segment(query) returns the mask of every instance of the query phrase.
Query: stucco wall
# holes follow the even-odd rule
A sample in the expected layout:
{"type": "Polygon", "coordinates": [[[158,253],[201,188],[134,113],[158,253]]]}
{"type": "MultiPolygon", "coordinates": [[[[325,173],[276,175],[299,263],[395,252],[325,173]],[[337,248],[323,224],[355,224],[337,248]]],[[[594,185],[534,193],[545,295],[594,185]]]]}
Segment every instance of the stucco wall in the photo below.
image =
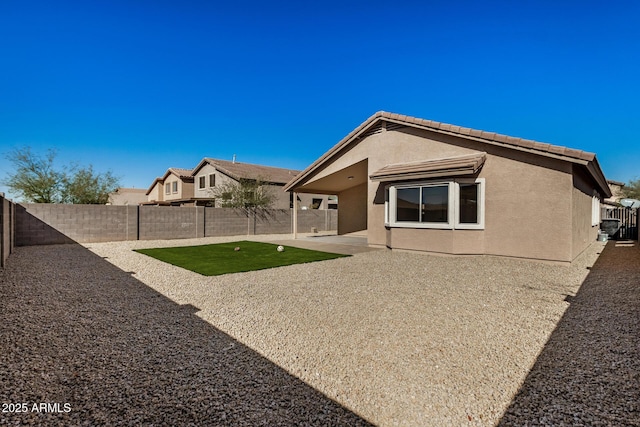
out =
{"type": "MultiPolygon", "coordinates": [[[[370,204],[369,237],[371,243],[389,245],[394,248],[461,254],[487,254],[564,261],[572,261],[571,197],[572,181],[570,164],[558,160],[474,142],[461,138],[412,129],[408,132],[391,131],[381,134],[384,142],[376,145],[377,149],[370,149],[369,168],[370,173],[387,164],[456,156],[483,151],[487,153],[487,160],[477,177],[485,179],[485,230],[447,230],[386,228],[382,225],[384,220],[384,202],[370,204]]],[[[370,198],[379,192],[378,183],[370,183],[370,198]]]]}
{"type": "Polygon", "coordinates": [[[194,182],[186,182],[182,180],[174,174],[169,174],[169,176],[165,179],[163,189],[163,201],[169,201],[192,198],[194,194],[194,182]],[[177,193],[173,193],[173,185],[174,181],[178,183],[177,193]],[[171,184],[171,193],[167,194],[165,193],[167,184],[171,184]]]}
{"type": "Polygon", "coordinates": [[[156,202],[163,201],[164,199],[164,188],[163,183],[159,182],[156,182],[147,196],[147,201],[150,202],[156,202]]]}
{"type": "Polygon", "coordinates": [[[571,195],[572,181],[570,164],[559,160],[499,148],[488,150],[491,154],[480,174],[486,178],[485,253],[489,254],[561,261],[572,261],[571,254],[571,195]]]}
{"type": "Polygon", "coordinates": [[[339,193],[338,198],[339,202],[338,217],[338,234],[344,234],[368,229],[367,228],[367,211],[366,207],[367,203],[367,184],[363,184],[339,193]]]}
{"type": "Polygon", "coordinates": [[[469,139],[412,128],[400,130],[391,130],[368,136],[350,146],[309,180],[312,185],[340,175],[340,171],[364,160],[367,162],[367,203],[349,203],[350,198],[340,195],[339,234],[344,232],[343,224],[353,221],[361,224],[362,206],[365,206],[368,218],[368,240],[370,244],[385,245],[395,248],[461,254],[486,254],[560,261],[572,261],[578,251],[591,241],[591,230],[582,235],[583,225],[574,222],[574,213],[579,219],[592,211],[574,196],[573,172],[572,163],[549,157],[481,143],[469,139]],[[451,230],[384,228],[384,183],[371,182],[368,176],[386,165],[458,156],[486,151],[486,160],[477,177],[485,179],[485,230],[451,230]]]}
{"type": "Polygon", "coordinates": [[[587,248],[590,243],[597,239],[597,233],[600,225],[592,226],[592,214],[591,210],[592,206],[593,187],[589,184],[589,180],[581,170],[576,166],[574,166],[574,172],[572,194],[572,255],[574,258],[587,248]]]}
{"type": "Polygon", "coordinates": [[[214,190],[209,185],[209,175],[215,175],[215,182],[216,186],[220,185],[224,182],[227,177],[217,172],[217,170],[211,165],[207,163],[200,168],[194,178],[194,198],[202,198],[204,199],[213,197],[212,191],[214,190]],[[205,177],[205,187],[201,189],[199,186],[199,181],[201,177],[205,177]]]}

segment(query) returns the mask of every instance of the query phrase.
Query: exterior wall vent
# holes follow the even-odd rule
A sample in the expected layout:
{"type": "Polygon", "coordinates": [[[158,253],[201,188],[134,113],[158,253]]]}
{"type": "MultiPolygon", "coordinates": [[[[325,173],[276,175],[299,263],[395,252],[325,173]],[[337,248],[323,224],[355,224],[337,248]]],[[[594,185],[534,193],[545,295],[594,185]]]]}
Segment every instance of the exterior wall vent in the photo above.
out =
{"type": "Polygon", "coordinates": [[[383,126],[381,122],[379,122],[365,133],[362,136],[362,138],[365,138],[375,134],[381,133],[383,130],[383,126]]]}
{"type": "Polygon", "coordinates": [[[386,130],[389,131],[399,130],[404,128],[408,126],[405,125],[396,123],[388,122],[386,124],[386,130]]]}

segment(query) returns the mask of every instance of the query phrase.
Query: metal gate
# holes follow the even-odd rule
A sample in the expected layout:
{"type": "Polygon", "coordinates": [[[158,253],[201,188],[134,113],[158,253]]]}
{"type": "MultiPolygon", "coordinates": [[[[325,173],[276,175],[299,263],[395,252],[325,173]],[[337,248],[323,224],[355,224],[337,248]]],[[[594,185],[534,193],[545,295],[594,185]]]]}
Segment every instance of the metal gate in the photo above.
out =
{"type": "Polygon", "coordinates": [[[610,218],[615,219],[619,219],[621,227],[618,233],[612,237],[619,239],[627,239],[638,240],[638,212],[640,209],[635,209],[620,207],[617,208],[606,208],[606,209],[602,218],[605,219],[610,218]]]}

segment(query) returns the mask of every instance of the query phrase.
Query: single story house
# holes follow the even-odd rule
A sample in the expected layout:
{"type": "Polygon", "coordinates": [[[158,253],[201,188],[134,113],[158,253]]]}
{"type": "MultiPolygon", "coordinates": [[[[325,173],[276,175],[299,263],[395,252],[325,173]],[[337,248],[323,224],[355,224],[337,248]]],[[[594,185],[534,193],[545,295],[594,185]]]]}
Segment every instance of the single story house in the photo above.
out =
{"type": "Polygon", "coordinates": [[[146,190],[142,189],[133,188],[129,188],[120,187],[116,191],[109,194],[108,204],[113,205],[138,205],[147,201],[148,199],[146,194],[146,190]]]}
{"type": "MultiPolygon", "coordinates": [[[[301,171],[282,168],[231,161],[209,158],[204,158],[193,170],[191,174],[194,180],[194,202],[199,205],[221,207],[221,202],[216,197],[216,188],[230,182],[238,183],[243,180],[261,181],[275,196],[274,209],[289,209],[293,207],[293,194],[282,191],[284,186],[301,171]]],[[[306,194],[297,198],[297,208],[328,209],[331,202],[327,195],[306,194]]]]}
{"type": "Polygon", "coordinates": [[[378,112],[369,118],[287,184],[284,190],[299,193],[337,194],[339,199],[338,234],[366,230],[369,244],[398,249],[450,254],[481,254],[566,262],[571,262],[597,238],[601,200],[612,195],[595,154],[578,150],[386,112],[378,112]]]}

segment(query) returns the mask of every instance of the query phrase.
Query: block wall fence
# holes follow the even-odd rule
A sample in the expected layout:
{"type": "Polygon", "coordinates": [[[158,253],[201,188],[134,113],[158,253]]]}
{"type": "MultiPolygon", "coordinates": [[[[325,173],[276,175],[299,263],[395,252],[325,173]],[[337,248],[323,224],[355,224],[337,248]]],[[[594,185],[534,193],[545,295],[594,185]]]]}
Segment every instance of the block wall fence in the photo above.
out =
{"type": "Polygon", "coordinates": [[[9,200],[0,195],[0,268],[4,267],[9,254],[13,252],[15,233],[15,204],[9,200]]]}
{"type": "MultiPolygon", "coordinates": [[[[114,206],[98,205],[43,204],[15,204],[15,246],[71,243],[84,243],[133,240],[174,239],[237,235],[276,234],[292,233],[292,210],[268,210],[251,213],[236,209],[201,207],[114,206]]],[[[325,231],[337,230],[337,210],[299,210],[298,215],[298,232],[325,231]]]]}

